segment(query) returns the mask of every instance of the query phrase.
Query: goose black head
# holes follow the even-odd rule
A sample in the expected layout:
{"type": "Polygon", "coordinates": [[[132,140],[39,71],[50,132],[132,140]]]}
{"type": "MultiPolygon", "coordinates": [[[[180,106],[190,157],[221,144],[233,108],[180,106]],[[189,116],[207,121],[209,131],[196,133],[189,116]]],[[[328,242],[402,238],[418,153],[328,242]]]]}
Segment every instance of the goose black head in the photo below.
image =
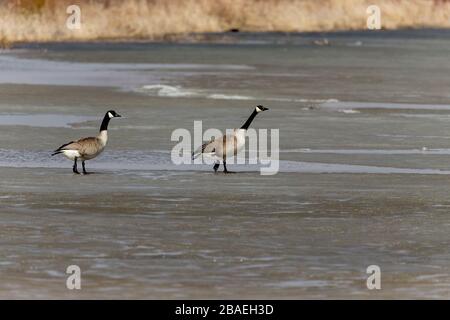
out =
{"type": "Polygon", "coordinates": [[[121,115],[120,115],[113,110],[111,110],[107,112],[107,114],[110,119],[113,118],[117,117],[121,117],[121,115]]]}
{"type": "Polygon", "coordinates": [[[259,113],[260,112],[264,111],[269,110],[269,109],[261,105],[258,105],[255,109],[255,111],[259,113]]]}

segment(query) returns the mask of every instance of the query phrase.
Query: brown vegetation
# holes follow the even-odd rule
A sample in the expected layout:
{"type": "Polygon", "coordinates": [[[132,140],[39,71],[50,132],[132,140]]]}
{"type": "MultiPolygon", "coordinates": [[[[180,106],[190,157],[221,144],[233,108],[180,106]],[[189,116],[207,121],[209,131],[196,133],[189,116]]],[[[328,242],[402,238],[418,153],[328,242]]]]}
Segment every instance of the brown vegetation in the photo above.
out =
{"type": "Polygon", "coordinates": [[[244,31],[277,31],[292,32],[348,30],[365,29],[367,16],[366,10],[369,5],[376,4],[381,8],[382,27],[387,29],[406,28],[437,27],[450,28],[450,1],[444,0],[130,0],[126,1],[108,0],[0,0],[0,46],[19,41],[85,41],[111,39],[140,39],[151,40],[192,33],[221,32],[233,29],[244,31]],[[66,27],[67,14],[66,9],[69,4],[76,4],[80,6],[82,27],[78,30],[71,30],[66,27]]]}

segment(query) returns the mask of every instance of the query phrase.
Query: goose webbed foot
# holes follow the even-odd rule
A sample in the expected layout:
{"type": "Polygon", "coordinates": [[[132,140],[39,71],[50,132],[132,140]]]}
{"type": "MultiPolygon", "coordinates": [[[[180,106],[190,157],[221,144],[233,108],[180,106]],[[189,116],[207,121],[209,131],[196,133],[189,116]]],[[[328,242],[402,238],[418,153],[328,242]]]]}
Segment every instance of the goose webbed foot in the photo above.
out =
{"type": "Polygon", "coordinates": [[[217,171],[220,165],[220,163],[215,163],[213,167],[215,173],[217,173],[217,171]]]}
{"type": "Polygon", "coordinates": [[[224,168],[224,172],[223,170],[224,174],[227,174],[236,173],[232,171],[228,171],[226,166],[226,162],[225,161],[223,162],[224,168]]]}

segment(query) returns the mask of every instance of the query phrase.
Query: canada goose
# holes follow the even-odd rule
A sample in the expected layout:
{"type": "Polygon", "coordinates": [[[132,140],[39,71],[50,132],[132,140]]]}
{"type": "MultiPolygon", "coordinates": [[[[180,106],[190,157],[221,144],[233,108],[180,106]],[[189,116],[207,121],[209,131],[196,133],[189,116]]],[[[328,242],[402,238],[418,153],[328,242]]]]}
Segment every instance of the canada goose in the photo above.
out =
{"type": "Polygon", "coordinates": [[[262,106],[263,105],[258,105],[254,110],[247,120],[240,129],[234,129],[234,132],[231,134],[222,136],[216,139],[212,139],[212,140],[204,144],[199,148],[192,154],[192,159],[196,159],[199,155],[205,154],[209,155],[216,159],[213,169],[216,173],[220,165],[220,160],[222,160],[224,168],[224,173],[229,173],[226,166],[226,158],[237,154],[237,152],[243,148],[245,144],[245,140],[246,132],[250,125],[253,120],[258,113],[269,109],[262,106]]]}
{"type": "Polygon", "coordinates": [[[106,145],[108,138],[107,132],[108,126],[110,119],[121,116],[114,111],[115,110],[111,110],[106,113],[100,127],[100,131],[97,137],[88,137],[84,138],[64,144],[53,152],[52,156],[56,155],[61,153],[69,159],[74,161],[73,170],[74,173],[79,174],[77,167],[77,159],[82,161],[83,174],[87,174],[85,167],[85,161],[92,159],[98,156],[104,149],[106,145]]]}

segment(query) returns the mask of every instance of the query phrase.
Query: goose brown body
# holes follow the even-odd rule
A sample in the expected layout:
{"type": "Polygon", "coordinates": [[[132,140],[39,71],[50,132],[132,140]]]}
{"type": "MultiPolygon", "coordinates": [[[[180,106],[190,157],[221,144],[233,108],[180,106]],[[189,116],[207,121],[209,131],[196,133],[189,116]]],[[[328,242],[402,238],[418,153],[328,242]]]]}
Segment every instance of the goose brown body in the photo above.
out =
{"type": "Polygon", "coordinates": [[[104,149],[106,145],[107,138],[102,136],[106,136],[106,133],[101,132],[98,137],[88,137],[80,139],[76,141],[71,142],[62,146],[54,151],[63,154],[69,159],[73,161],[75,157],[83,161],[92,159],[99,155],[104,149]]]}
{"type": "Polygon", "coordinates": [[[85,161],[90,160],[96,157],[101,153],[102,153],[106,145],[108,138],[107,130],[110,119],[121,116],[112,110],[106,113],[104,117],[101,125],[99,134],[95,137],[88,137],[84,138],[64,144],[54,151],[52,155],[62,154],[70,160],[74,161],[73,170],[74,173],[78,173],[77,168],[77,160],[82,160],[83,172],[87,173],[85,169],[85,161]]]}
{"type": "Polygon", "coordinates": [[[212,140],[204,144],[194,152],[192,154],[192,160],[202,155],[206,155],[215,159],[214,171],[217,172],[221,160],[223,163],[225,173],[230,172],[227,170],[226,163],[227,157],[236,156],[239,151],[245,146],[245,138],[248,128],[258,113],[268,110],[268,108],[258,105],[240,129],[234,129],[232,134],[225,135],[212,140]]]}

